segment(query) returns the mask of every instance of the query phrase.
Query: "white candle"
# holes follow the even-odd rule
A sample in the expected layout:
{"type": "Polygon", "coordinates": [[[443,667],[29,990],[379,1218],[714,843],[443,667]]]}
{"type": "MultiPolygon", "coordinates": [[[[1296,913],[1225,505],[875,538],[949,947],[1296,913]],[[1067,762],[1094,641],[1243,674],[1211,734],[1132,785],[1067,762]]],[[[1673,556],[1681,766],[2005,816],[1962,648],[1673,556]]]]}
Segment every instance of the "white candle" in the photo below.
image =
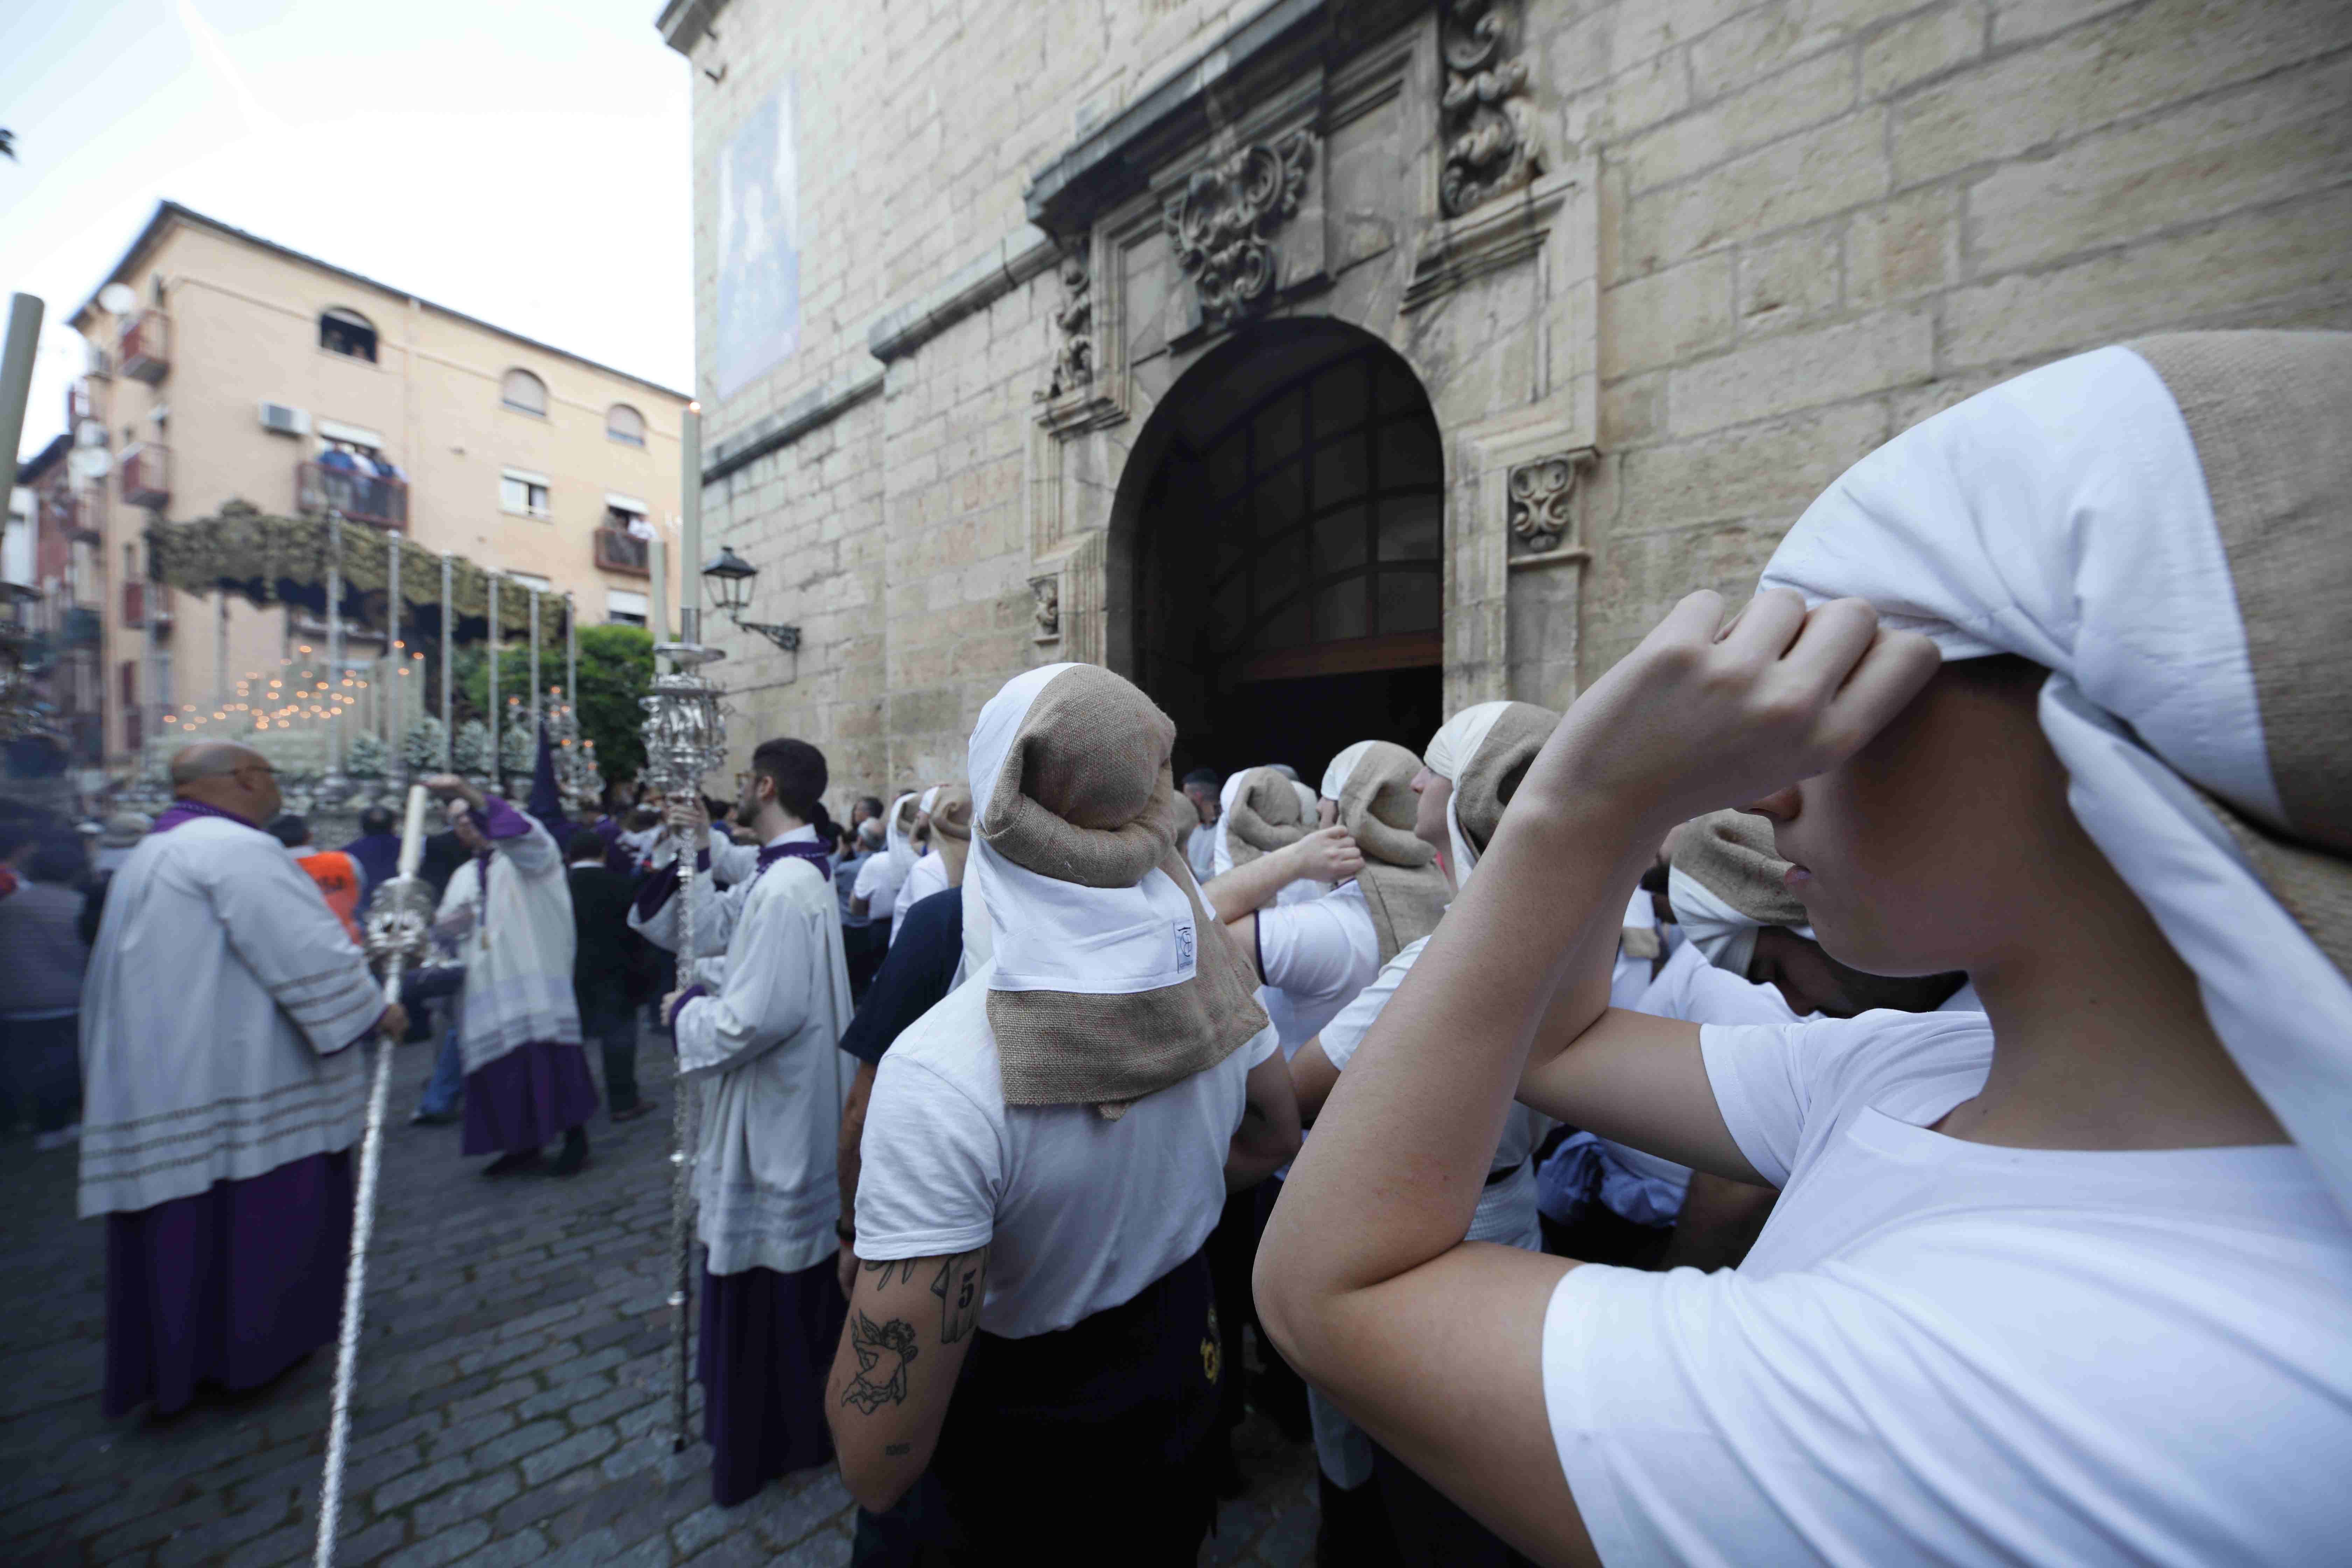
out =
{"type": "Polygon", "coordinates": [[[427,792],[424,784],[415,784],[408,792],[397,874],[403,877],[415,876],[420,867],[425,847],[425,823],[427,792]]]}
{"type": "Polygon", "coordinates": [[[668,639],[666,552],[663,540],[656,525],[647,543],[651,595],[649,628],[656,645],[668,639]]]}

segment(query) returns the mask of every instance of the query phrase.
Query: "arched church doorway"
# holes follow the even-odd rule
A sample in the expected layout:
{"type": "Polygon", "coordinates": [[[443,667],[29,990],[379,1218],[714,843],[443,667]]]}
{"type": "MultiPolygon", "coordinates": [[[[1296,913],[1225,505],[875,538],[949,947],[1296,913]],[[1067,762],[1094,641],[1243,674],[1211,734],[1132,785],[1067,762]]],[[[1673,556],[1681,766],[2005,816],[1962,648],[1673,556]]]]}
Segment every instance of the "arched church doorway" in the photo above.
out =
{"type": "Polygon", "coordinates": [[[1138,445],[1123,492],[1139,493],[1127,548],[1133,675],[1179,724],[1178,769],[1288,763],[1311,786],[1335,752],[1358,739],[1387,738],[1419,751],[1441,721],[1443,461],[1437,424],[1421,384],[1402,358],[1369,333],[1333,321],[1263,322],[1187,372],[1160,405],[1138,445]]]}

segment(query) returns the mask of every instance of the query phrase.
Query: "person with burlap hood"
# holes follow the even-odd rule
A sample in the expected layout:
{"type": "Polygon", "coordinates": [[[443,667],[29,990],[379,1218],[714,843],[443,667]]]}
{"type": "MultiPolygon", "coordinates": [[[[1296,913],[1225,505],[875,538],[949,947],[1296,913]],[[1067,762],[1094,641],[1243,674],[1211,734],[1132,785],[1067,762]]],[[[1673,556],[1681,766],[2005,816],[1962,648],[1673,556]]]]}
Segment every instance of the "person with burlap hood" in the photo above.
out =
{"type": "MultiPolygon", "coordinates": [[[[1404,830],[1428,853],[1444,895],[1465,886],[1530,760],[1559,721],[1559,714],[1529,704],[1496,700],[1467,708],[1443,725],[1402,784],[1413,808],[1404,830]]],[[[1399,1558],[1407,1564],[1510,1564],[1522,1561],[1492,1534],[1402,1465],[1318,1390],[1313,1405],[1328,1513],[1345,1518],[1352,1511],[1334,1489],[1352,1494],[1360,1508],[1376,1504],[1399,1558]]],[[[1433,910],[1399,896],[1391,907],[1415,911],[1412,939],[1385,954],[1379,973],[1292,1058],[1303,1113],[1311,1118],[1323,1104],[1357,1048],[1426,949],[1444,907],[1442,896],[1433,910]]],[[[1465,1237],[1534,1251],[1541,1245],[1531,1158],[1547,1128],[1543,1117],[1516,1105],[1505,1115],[1465,1237]]],[[[1401,814],[1398,803],[1386,810],[1391,820],[1401,814]]],[[[1381,767],[1386,784],[1397,769],[1381,767]]]]}
{"type": "Polygon", "coordinates": [[[934,1559],[951,1563],[1053,1562],[1193,1563],[1214,1505],[1200,1458],[1227,1364],[1202,1252],[1230,1182],[1254,1182],[1297,1150],[1296,1110],[1272,1029],[1175,847],[1182,810],[1171,773],[1174,725],[1132,684],[1096,666],[1058,663],[1015,677],[983,707],[971,740],[969,780],[977,812],[962,890],[966,942],[978,961],[969,979],[896,1041],[879,1067],[863,1140],[856,1224],[859,1274],[827,1397],[844,1479],[861,1505],[885,1510],[929,1468],[941,1498],[934,1559]]]}
{"type": "Polygon", "coordinates": [[[1531,764],[1468,887],[1327,1103],[1270,1225],[1256,1279],[1260,1314],[1284,1354],[1445,1493],[1527,1551],[1554,1561],[2306,1564],[2343,1557],[2352,1377],[2352,749],[2341,711],[2352,677],[2352,334],[2232,331],[2155,337],[2048,363],[1936,415],[1858,462],[1816,500],[1780,543],[1747,605],[1693,593],[1580,696],[1531,764]],[[1652,1017],[1606,1005],[1625,899],[1671,826],[1735,805],[1769,817],[1787,887],[1827,953],[1868,973],[1968,974],[1984,1009],[1727,1026],[1652,1017]],[[1461,1244],[1496,1123],[1515,1097],[1566,1121],[1781,1196],[1740,1268],[1654,1273],[1461,1244]]]}

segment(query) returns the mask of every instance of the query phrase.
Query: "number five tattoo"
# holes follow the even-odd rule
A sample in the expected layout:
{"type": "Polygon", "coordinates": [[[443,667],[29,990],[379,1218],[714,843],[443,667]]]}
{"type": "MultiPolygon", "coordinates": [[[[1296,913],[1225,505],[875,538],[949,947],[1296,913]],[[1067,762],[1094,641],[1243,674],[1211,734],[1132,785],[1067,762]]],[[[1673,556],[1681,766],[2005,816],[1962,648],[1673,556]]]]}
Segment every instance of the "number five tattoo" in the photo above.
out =
{"type": "Polygon", "coordinates": [[[981,1295],[980,1280],[984,1256],[984,1248],[945,1259],[929,1289],[941,1301],[941,1343],[955,1343],[971,1331],[976,1320],[981,1295]]]}

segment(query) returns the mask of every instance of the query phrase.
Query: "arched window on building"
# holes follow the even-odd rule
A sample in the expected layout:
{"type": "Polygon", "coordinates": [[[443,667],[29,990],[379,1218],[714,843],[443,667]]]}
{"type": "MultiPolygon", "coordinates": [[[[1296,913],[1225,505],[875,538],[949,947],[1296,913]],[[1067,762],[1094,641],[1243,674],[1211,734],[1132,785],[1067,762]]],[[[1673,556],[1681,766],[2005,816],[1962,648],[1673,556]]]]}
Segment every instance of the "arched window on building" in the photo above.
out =
{"type": "Polygon", "coordinates": [[[545,385],[539,377],[526,370],[516,368],[506,372],[501,383],[501,400],[505,407],[544,417],[547,411],[547,394],[545,385]]]}
{"type": "Polygon", "coordinates": [[[365,317],[353,310],[339,307],[327,310],[319,317],[319,346],[325,351],[373,363],[378,360],[378,338],[376,330],[365,317]]]}
{"type": "Polygon", "coordinates": [[[607,410],[606,433],[609,439],[641,448],[646,446],[646,426],[642,415],[632,406],[623,404],[615,404],[607,410]]]}

